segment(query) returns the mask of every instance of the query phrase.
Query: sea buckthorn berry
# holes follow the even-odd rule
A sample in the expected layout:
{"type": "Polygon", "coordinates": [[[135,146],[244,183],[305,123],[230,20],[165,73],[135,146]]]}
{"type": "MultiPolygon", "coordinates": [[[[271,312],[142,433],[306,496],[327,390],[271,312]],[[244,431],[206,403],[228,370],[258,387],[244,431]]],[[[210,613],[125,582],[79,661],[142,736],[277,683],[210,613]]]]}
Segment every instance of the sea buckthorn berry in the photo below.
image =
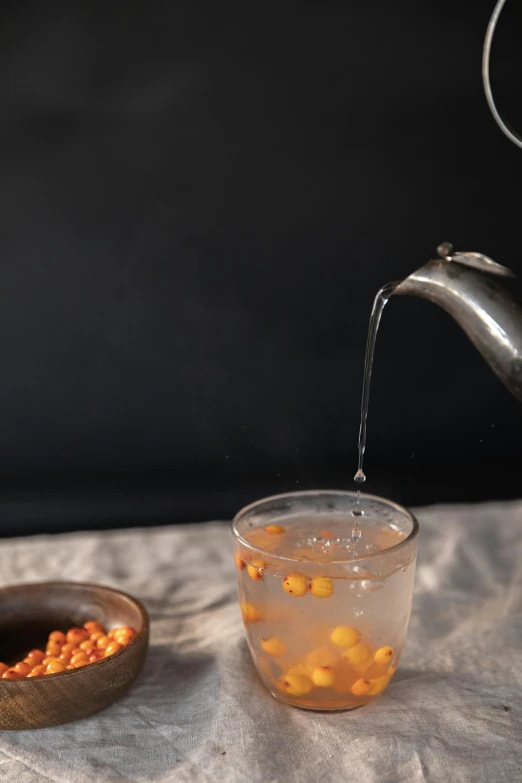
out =
{"type": "Polygon", "coordinates": [[[46,667],[45,675],[53,674],[65,671],[65,663],[57,658],[52,658],[49,662],[46,667]]]}
{"type": "Polygon", "coordinates": [[[88,659],[90,663],[96,662],[97,661],[101,659],[101,656],[96,653],[92,653],[89,657],[88,659]]]}
{"type": "Polygon", "coordinates": [[[246,564],[244,560],[243,560],[238,552],[237,551],[234,555],[235,564],[237,569],[238,570],[242,570],[245,568],[246,564]]]}
{"type": "Polygon", "coordinates": [[[98,649],[106,649],[106,648],[112,641],[106,634],[98,639],[96,645],[98,649]]]}
{"type": "MultiPolygon", "coordinates": [[[[103,636],[108,635],[103,632],[96,631],[98,632],[95,632],[90,635],[90,639],[92,642],[96,642],[97,640],[103,636]]],[[[118,629],[114,629],[111,633],[115,633],[118,629]]]]}
{"type": "Polygon", "coordinates": [[[3,673],[2,678],[5,679],[20,679],[24,677],[26,675],[24,675],[19,672],[13,667],[14,668],[9,668],[3,673]]]}
{"type": "Polygon", "coordinates": [[[66,665],[66,671],[74,670],[75,668],[76,667],[71,664],[70,663],[66,665]]]}
{"type": "Polygon", "coordinates": [[[310,692],[314,686],[311,678],[306,675],[300,674],[287,674],[278,681],[278,687],[290,695],[297,696],[303,696],[310,692]]]}
{"type": "Polygon", "coordinates": [[[14,667],[12,667],[15,671],[19,672],[23,677],[27,676],[31,671],[32,669],[33,668],[23,661],[16,663],[14,667]]]}
{"type": "Polygon", "coordinates": [[[35,666],[32,670],[27,676],[28,677],[34,677],[41,676],[45,675],[46,667],[40,664],[40,665],[35,666]]]}
{"type": "Polygon", "coordinates": [[[88,639],[80,643],[79,648],[79,649],[83,651],[87,651],[92,649],[94,645],[91,639],[88,639]]]}
{"type": "Polygon", "coordinates": [[[372,653],[371,649],[367,645],[361,644],[357,644],[356,646],[346,649],[343,653],[343,658],[350,664],[354,666],[364,664],[371,659],[372,653]]]}
{"type": "Polygon", "coordinates": [[[351,691],[354,695],[358,696],[362,696],[366,695],[371,690],[372,684],[369,680],[362,678],[356,681],[352,686],[351,691]]]}
{"type": "Polygon", "coordinates": [[[306,659],[306,664],[313,669],[320,667],[331,667],[338,662],[340,656],[327,647],[319,647],[308,655],[306,659]]]}
{"type": "Polygon", "coordinates": [[[54,658],[53,656],[47,656],[42,660],[41,664],[47,666],[50,661],[55,659],[54,658]]]}
{"type": "Polygon", "coordinates": [[[112,641],[105,649],[104,653],[104,657],[107,657],[117,652],[124,647],[123,646],[123,645],[115,641],[112,641]]]}
{"type": "Polygon", "coordinates": [[[84,630],[88,632],[89,636],[96,632],[101,632],[99,633],[106,634],[104,626],[100,623],[96,621],[87,621],[83,626],[84,630]]]}
{"type": "Polygon", "coordinates": [[[62,650],[62,643],[55,641],[50,641],[46,647],[46,651],[47,655],[54,657],[58,656],[62,650]]]}
{"type": "Polygon", "coordinates": [[[265,533],[269,534],[270,535],[280,535],[284,533],[285,533],[285,528],[279,525],[272,524],[267,526],[264,529],[265,533]]]}
{"type": "Polygon", "coordinates": [[[260,645],[264,652],[272,656],[276,657],[282,655],[286,652],[286,646],[283,640],[274,636],[267,639],[261,639],[260,645]]]}
{"type": "Polygon", "coordinates": [[[359,642],[361,637],[359,632],[356,628],[348,626],[337,626],[332,632],[330,637],[332,642],[337,646],[347,648],[355,647],[359,642]]]}
{"type": "Polygon", "coordinates": [[[319,598],[327,598],[331,596],[334,592],[334,588],[332,580],[328,577],[318,577],[313,579],[310,584],[310,592],[315,596],[319,598]]]}
{"type": "Polygon", "coordinates": [[[308,677],[310,676],[312,671],[311,668],[303,663],[298,663],[290,668],[287,672],[287,676],[295,674],[300,675],[304,675],[308,677]]]}
{"type": "Polygon", "coordinates": [[[67,643],[62,646],[62,653],[69,652],[71,652],[74,648],[75,650],[76,645],[72,643],[67,643]]]}
{"type": "Polygon", "coordinates": [[[391,674],[386,674],[378,678],[371,680],[372,685],[368,692],[368,695],[375,696],[380,694],[388,685],[391,679],[391,674]]]}
{"type": "Polygon", "coordinates": [[[61,646],[62,645],[66,642],[66,636],[63,632],[59,631],[54,631],[49,634],[48,641],[51,642],[59,642],[61,646]]]}
{"type": "Polygon", "coordinates": [[[128,626],[124,626],[119,628],[115,629],[115,633],[113,639],[121,644],[126,645],[138,634],[134,628],[128,626]]]}
{"type": "Polygon", "coordinates": [[[240,602],[240,608],[242,613],[243,619],[245,625],[261,622],[264,618],[262,612],[256,607],[252,604],[247,602],[240,602]]]}
{"type": "Polygon", "coordinates": [[[9,668],[6,663],[0,662],[0,678],[9,668]]]}
{"type": "Polygon", "coordinates": [[[84,666],[89,664],[89,659],[87,658],[76,661],[74,664],[71,660],[71,664],[75,669],[80,668],[84,666]]]}
{"type": "Polygon", "coordinates": [[[247,572],[251,579],[255,581],[263,580],[265,564],[263,560],[258,558],[259,559],[254,559],[249,563],[247,565],[247,572]]]}
{"type": "Polygon", "coordinates": [[[67,642],[72,644],[78,645],[89,637],[89,632],[83,628],[75,627],[70,629],[67,633],[67,642]]]}
{"type": "Polygon", "coordinates": [[[374,656],[375,663],[380,664],[390,663],[394,655],[394,649],[388,646],[384,646],[377,650],[374,656]]]}
{"type": "Polygon", "coordinates": [[[306,576],[300,573],[294,573],[286,576],[282,582],[283,589],[289,594],[294,597],[302,597],[306,594],[308,589],[306,576]]]}
{"type": "Polygon", "coordinates": [[[72,651],[68,651],[64,653],[63,652],[58,656],[60,660],[67,664],[70,662],[72,655],[72,651]]]}
{"type": "Polygon", "coordinates": [[[312,680],[315,685],[319,687],[331,687],[335,680],[335,675],[334,670],[330,667],[327,666],[323,667],[319,667],[314,670],[312,676],[312,680]]]}
{"type": "Polygon", "coordinates": [[[25,660],[29,663],[29,659],[35,663],[32,665],[37,665],[41,663],[45,656],[44,652],[38,649],[32,649],[27,655],[25,660]]]}
{"type": "Polygon", "coordinates": [[[70,663],[75,666],[78,662],[83,661],[88,662],[88,656],[85,652],[81,651],[80,652],[73,656],[72,657],[70,663]]]}

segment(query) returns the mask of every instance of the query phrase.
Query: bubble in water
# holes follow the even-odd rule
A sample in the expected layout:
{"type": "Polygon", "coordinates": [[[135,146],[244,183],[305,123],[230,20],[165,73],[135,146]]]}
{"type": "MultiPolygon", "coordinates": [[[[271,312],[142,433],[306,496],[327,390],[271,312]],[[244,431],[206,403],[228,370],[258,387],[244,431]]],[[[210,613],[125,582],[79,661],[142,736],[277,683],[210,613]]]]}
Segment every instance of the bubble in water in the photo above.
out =
{"type": "Polygon", "coordinates": [[[356,473],[354,477],[354,481],[358,483],[363,483],[366,481],[366,477],[362,469],[360,468],[359,468],[356,473]]]}
{"type": "Polygon", "coordinates": [[[363,591],[368,592],[373,592],[383,588],[387,585],[386,580],[367,580],[361,580],[360,586],[363,591]]]}
{"type": "Polygon", "coordinates": [[[359,541],[361,537],[361,531],[358,525],[356,525],[352,530],[351,537],[353,542],[355,543],[359,541]]]}

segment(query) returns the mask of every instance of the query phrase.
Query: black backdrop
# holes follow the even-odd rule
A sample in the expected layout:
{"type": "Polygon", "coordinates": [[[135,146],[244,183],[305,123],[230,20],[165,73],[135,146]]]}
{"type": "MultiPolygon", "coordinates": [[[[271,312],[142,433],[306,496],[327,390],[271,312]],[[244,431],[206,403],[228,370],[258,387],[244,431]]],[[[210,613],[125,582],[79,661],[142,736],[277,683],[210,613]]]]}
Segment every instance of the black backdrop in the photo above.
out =
{"type": "MultiPolygon", "coordinates": [[[[429,259],[440,240],[449,239],[460,249],[480,250],[520,272],[520,192],[522,153],[503,137],[487,111],[480,80],[481,45],[493,1],[291,2],[204,3],[183,0],[151,3],[3,3],[0,13],[0,204],[0,350],[2,377],[0,388],[0,529],[4,534],[230,516],[241,504],[266,493],[319,486],[352,487],[366,329],[373,294],[383,282],[404,276],[429,259]]],[[[512,497],[520,494],[521,406],[509,395],[448,316],[425,301],[397,298],[385,310],[374,371],[367,456],[368,489],[408,503],[512,497]]],[[[521,4],[507,3],[493,57],[494,82],[501,108],[522,129],[521,4]]]]}

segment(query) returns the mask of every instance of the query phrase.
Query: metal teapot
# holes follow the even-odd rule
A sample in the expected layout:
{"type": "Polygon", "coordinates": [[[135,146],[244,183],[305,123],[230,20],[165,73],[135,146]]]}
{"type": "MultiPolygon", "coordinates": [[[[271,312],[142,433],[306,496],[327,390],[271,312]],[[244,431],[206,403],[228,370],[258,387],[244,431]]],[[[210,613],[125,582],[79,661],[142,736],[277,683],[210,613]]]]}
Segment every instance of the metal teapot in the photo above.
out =
{"type": "Polygon", "coordinates": [[[439,258],[430,261],[396,286],[391,295],[411,295],[425,298],[441,306],[457,321],[496,374],[516,397],[522,401],[522,308],[497,281],[497,277],[515,277],[514,273],[481,254],[472,252],[454,252],[450,243],[443,243],[437,250],[439,258]]]}

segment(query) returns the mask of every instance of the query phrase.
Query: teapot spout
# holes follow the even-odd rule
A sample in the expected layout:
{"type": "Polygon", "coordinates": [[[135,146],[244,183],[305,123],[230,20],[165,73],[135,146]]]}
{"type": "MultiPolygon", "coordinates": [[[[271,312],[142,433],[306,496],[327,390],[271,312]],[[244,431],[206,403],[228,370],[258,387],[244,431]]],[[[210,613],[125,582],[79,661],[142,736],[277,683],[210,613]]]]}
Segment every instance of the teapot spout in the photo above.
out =
{"type": "Polygon", "coordinates": [[[522,402],[522,309],[506,290],[496,282],[494,276],[510,277],[514,276],[510,270],[477,253],[454,253],[448,242],[438,248],[440,258],[430,261],[396,286],[391,295],[411,295],[427,299],[442,307],[455,319],[496,374],[513,394],[522,402]]]}

